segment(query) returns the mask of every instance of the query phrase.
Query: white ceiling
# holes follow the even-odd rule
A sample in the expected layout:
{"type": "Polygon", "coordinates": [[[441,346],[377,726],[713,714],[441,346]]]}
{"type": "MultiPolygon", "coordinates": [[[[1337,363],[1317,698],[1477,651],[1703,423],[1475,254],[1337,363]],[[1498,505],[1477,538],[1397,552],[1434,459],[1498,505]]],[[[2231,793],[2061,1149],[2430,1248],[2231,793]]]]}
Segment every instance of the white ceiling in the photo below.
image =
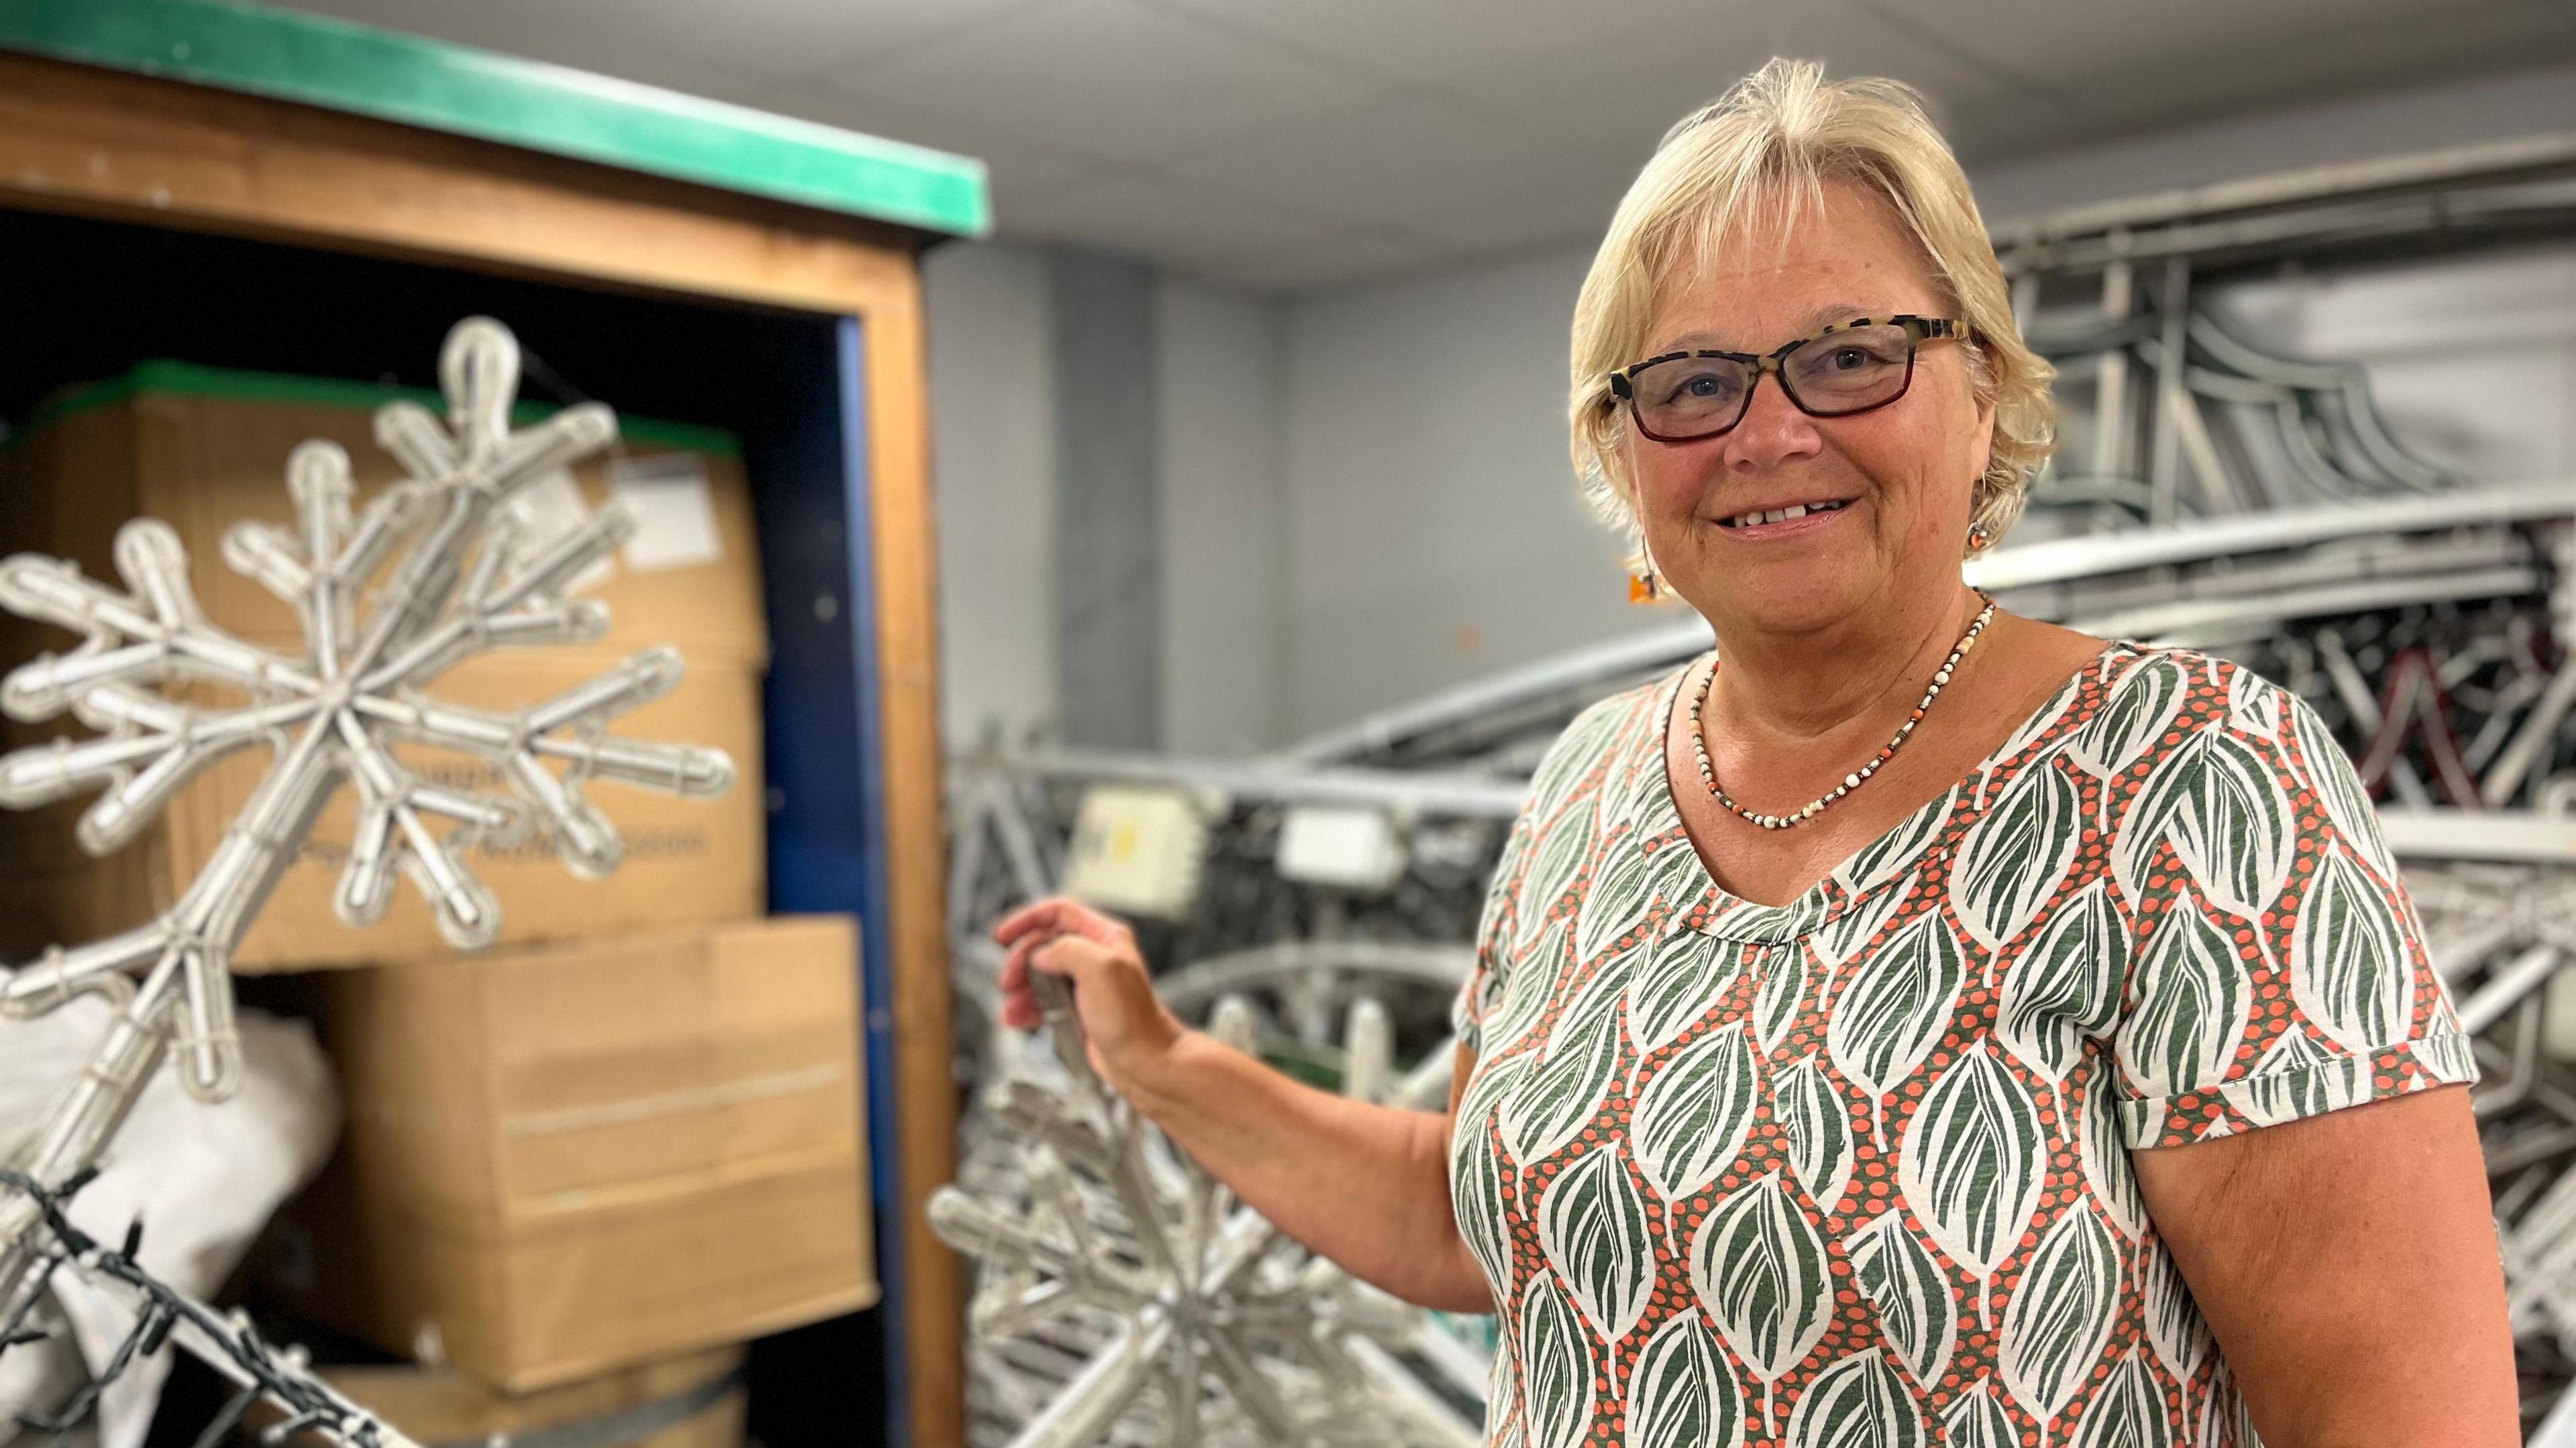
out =
{"type": "Polygon", "coordinates": [[[1629,178],[1669,123],[1775,53],[1822,59],[1833,74],[1893,74],[1925,91],[1964,161],[1973,166],[2183,125],[2576,58],[2575,0],[1599,0],[293,0],[297,7],[606,73],[984,158],[991,166],[999,235],[1121,249],[1224,284],[1268,291],[1303,289],[1596,235],[1629,178]]]}

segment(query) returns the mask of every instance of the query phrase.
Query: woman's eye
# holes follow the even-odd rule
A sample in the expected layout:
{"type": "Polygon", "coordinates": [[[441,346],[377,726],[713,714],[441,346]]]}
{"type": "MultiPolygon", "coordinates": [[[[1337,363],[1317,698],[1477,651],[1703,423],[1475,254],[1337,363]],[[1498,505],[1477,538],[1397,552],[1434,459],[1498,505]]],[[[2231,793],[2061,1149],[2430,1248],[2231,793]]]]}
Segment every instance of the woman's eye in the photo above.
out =
{"type": "Polygon", "coordinates": [[[1846,347],[1837,350],[1834,354],[1834,365],[1845,370],[1866,366],[1873,360],[1865,349],[1858,347],[1846,347]]]}
{"type": "Polygon", "coordinates": [[[1708,376],[1701,376],[1691,379],[1686,385],[1686,390],[1690,395],[1700,397],[1709,397],[1718,395],[1723,388],[1718,379],[1708,376]]]}

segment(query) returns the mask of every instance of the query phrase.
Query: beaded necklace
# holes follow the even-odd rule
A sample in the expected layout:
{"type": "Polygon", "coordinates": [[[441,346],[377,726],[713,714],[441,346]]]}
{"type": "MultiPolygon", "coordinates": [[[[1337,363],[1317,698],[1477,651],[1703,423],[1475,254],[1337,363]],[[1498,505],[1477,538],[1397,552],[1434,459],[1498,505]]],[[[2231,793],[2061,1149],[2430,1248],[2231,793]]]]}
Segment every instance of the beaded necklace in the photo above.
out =
{"type": "Polygon", "coordinates": [[[1719,803],[1738,816],[1765,829],[1785,829],[1801,825],[1870,778],[1905,743],[1997,610],[1992,598],[1979,589],[1978,594],[1986,602],[1933,677],[1925,694],[1885,747],[1875,757],[1826,794],[1784,815],[1770,815],[1747,810],[1726,794],[1717,781],[1706,743],[1705,708],[1717,670],[1713,662],[1698,691],[1692,707],[1692,741],[1703,782],[1719,803]]]}

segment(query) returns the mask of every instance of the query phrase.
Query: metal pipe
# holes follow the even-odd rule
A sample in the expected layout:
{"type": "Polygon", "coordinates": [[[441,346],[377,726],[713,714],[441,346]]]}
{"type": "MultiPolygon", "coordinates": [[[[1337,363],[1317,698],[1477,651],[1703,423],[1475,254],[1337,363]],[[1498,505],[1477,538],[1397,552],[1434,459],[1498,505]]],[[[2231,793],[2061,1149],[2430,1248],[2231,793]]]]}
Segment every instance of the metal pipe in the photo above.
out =
{"type": "Polygon", "coordinates": [[[2194,218],[2320,201],[2362,193],[2447,185],[2576,165],[2576,134],[2547,134],[2301,168],[2077,206],[2007,220],[1989,228],[1999,254],[2045,253],[2071,239],[2123,230],[2136,231],[2194,218]]]}

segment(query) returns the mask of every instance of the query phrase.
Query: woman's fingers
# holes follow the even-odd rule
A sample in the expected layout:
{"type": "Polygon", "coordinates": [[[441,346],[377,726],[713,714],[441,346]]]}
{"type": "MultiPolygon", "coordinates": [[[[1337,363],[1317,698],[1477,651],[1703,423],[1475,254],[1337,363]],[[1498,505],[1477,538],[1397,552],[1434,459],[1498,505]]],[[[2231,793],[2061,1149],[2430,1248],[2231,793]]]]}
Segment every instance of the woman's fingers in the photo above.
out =
{"type": "Polygon", "coordinates": [[[1026,959],[1029,953],[1045,942],[1046,937],[1028,936],[1012,944],[1006,954],[998,983],[1005,993],[1022,991],[1028,988],[1026,959]]]}
{"type": "Polygon", "coordinates": [[[1007,945],[1031,934],[1073,935],[1112,946],[1131,941],[1133,936],[1122,924],[1077,901],[1059,896],[1028,905],[1001,920],[993,928],[994,939],[1007,945]]]}
{"type": "Polygon", "coordinates": [[[1065,977],[1079,984],[1088,983],[1106,967],[1113,967],[1120,959],[1099,943],[1079,936],[1063,935],[1037,944],[1026,957],[1029,968],[1065,977]]]}
{"type": "Polygon", "coordinates": [[[998,983],[1003,996],[1002,1014],[1005,1025],[1031,1030],[1043,1022],[1043,1011],[1037,1001],[1033,971],[1042,971],[1074,981],[1079,1000],[1082,980],[1097,978],[1104,967],[1114,971],[1133,951],[1120,944],[1104,944],[1077,934],[1044,934],[1032,932],[1021,935],[1007,950],[998,983]]]}

